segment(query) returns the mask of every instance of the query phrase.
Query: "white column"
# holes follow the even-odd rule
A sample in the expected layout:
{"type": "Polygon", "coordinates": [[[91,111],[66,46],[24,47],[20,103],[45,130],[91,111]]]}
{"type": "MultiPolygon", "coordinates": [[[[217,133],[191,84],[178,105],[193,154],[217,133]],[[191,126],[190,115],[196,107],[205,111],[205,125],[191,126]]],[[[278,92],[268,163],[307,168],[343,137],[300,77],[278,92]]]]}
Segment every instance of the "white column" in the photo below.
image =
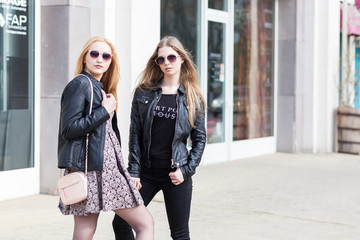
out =
{"type": "MultiPolygon", "coordinates": [[[[339,83],[339,77],[340,45],[340,41],[339,37],[340,31],[340,25],[339,21],[340,17],[340,3],[337,1],[329,1],[327,11],[328,9],[327,20],[327,33],[326,37],[328,45],[326,47],[326,52],[328,53],[327,64],[327,82],[328,80],[326,99],[327,99],[326,110],[325,116],[327,116],[329,120],[325,131],[331,134],[329,137],[324,139],[327,152],[336,151],[337,147],[336,137],[337,133],[336,120],[336,109],[339,104],[339,91],[338,87],[339,83]]],[[[321,132],[319,135],[321,136],[321,132]]]]}
{"type": "Polygon", "coordinates": [[[314,27],[315,23],[315,1],[298,0],[297,3],[297,30],[296,34],[297,38],[296,55],[296,63],[295,104],[295,135],[294,139],[295,151],[313,152],[313,147],[314,139],[313,135],[314,131],[314,122],[313,118],[314,108],[313,104],[314,100],[313,98],[314,88],[314,59],[315,49],[314,45],[315,31],[314,27]]]}
{"type": "Polygon", "coordinates": [[[338,1],[317,0],[313,1],[301,0],[297,2],[297,17],[298,21],[297,30],[296,87],[296,121],[295,119],[296,130],[295,145],[296,151],[305,152],[330,152],[334,150],[335,122],[335,110],[337,106],[337,91],[339,66],[339,22],[340,6],[338,1]]]}
{"type": "MultiPolygon", "coordinates": [[[[110,41],[114,43],[116,40],[116,25],[118,24],[116,10],[116,2],[118,1],[112,0],[107,0],[105,1],[104,2],[104,27],[103,25],[104,30],[104,34],[110,41]]],[[[94,9],[94,11],[97,11],[97,9],[94,9]]]]}
{"type": "Polygon", "coordinates": [[[318,84],[315,94],[317,101],[316,111],[318,116],[316,120],[316,129],[315,138],[317,143],[314,149],[314,152],[330,152],[335,151],[337,145],[335,141],[336,129],[336,117],[335,113],[339,100],[338,88],[339,82],[339,65],[340,43],[339,35],[340,33],[340,5],[339,1],[334,1],[320,0],[319,5],[316,15],[320,17],[316,31],[317,33],[316,44],[318,51],[316,59],[316,67],[315,77],[318,84]]]}
{"type": "Polygon", "coordinates": [[[122,138],[122,145],[125,161],[127,160],[128,146],[128,138],[130,119],[130,113],[132,96],[133,90],[137,83],[139,76],[144,69],[148,60],[155,49],[160,39],[160,0],[139,0],[135,1],[121,0],[117,0],[114,13],[114,27],[113,31],[115,35],[115,44],[117,48],[119,59],[121,76],[118,87],[118,123],[122,138]]]}
{"type": "Polygon", "coordinates": [[[100,36],[107,37],[105,33],[105,22],[106,14],[105,5],[108,1],[91,0],[91,4],[90,23],[90,35],[93,36],[100,36]]]}

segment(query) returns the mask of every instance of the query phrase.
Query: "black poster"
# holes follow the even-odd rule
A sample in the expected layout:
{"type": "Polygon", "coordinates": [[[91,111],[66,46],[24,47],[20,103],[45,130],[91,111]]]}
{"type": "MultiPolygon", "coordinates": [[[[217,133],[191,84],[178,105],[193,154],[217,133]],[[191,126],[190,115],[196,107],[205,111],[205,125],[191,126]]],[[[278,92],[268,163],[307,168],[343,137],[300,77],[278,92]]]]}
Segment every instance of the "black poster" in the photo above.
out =
{"type": "Polygon", "coordinates": [[[33,105],[34,93],[33,89],[34,83],[34,4],[35,0],[0,0],[0,171],[24,168],[33,167],[33,105]]]}
{"type": "Polygon", "coordinates": [[[9,109],[29,109],[29,98],[31,94],[29,92],[29,82],[33,80],[29,78],[29,46],[32,41],[29,38],[31,34],[29,34],[29,0],[0,0],[0,110],[5,111],[9,109]]]}

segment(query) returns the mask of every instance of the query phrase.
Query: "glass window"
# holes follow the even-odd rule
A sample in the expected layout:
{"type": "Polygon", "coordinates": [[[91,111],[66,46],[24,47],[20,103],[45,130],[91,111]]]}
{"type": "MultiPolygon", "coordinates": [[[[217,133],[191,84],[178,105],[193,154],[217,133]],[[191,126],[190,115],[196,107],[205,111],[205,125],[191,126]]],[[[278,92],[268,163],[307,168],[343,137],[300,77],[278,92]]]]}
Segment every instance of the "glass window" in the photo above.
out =
{"type": "Polygon", "coordinates": [[[33,155],[33,123],[34,107],[33,103],[34,67],[34,0],[28,1],[24,0],[22,1],[6,1],[0,5],[0,171],[32,167],[34,166],[33,155]]]}
{"type": "Polygon", "coordinates": [[[227,0],[209,0],[208,3],[208,8],[212,8],[213,9],[227,11],[227,0]]]}
{"type": "Polygon", "coordinates": [[[274,46],[274,0],[260,0],[256,1],[248,0],[235,0],[234,27],[234,97],[233,120],[233,140],[249,139],[269,136],[273,136],[274,104],[274,82],[273,78],[274,46]]]}
{"type": "Polygon", "coordinates": [[[225,67],[225,25],[226,24],[208,21],[208,80],[207,103],[208,107],[207,116],[207,139],[208,143],[213,143],[224,142],[225,138],[225,121],[224,123],[225,115],[225,67]]]}
{"type": "Polygon", "coordinates": [[[198,51],[200,51],[199,43],[200,29],[200,0],[195,1],[193,0],[161,0],[161,37],[169,35],[170,36],[174,36],[178,38],[187,50],[189,50],[194,58],[194,62],[199,66],[200,61],[198,51]]]}

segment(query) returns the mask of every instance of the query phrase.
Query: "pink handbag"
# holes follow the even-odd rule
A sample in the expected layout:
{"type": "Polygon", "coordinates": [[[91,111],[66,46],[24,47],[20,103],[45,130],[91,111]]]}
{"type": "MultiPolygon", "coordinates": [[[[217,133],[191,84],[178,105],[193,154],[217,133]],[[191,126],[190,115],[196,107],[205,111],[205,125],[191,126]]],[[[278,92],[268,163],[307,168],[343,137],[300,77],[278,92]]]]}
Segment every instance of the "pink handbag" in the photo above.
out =
{"type": "MultiPolygon", "coordinates": [[[[88,194],[87,166],[88,158],[88,151],[89,133],[86,136],[86,143],[85,166],[85,173],[81,172],[81,171],[70,173],[64,176],[61,176],[61,168],[60,170],[60,174],[59,178],[57,182],[57,188],[55,192],[59,192],[60,197],[63,204],[68,205],[74,204],[82,201],[86,199],[88,194]]],[[[93,86],[90,79],[86,75],[80,74],[85,76],[89,80],[91,88],[91,98],[89,116],[91,113],[93,101],[93,86]]]]}
{"type": "Polygon", "coordinates": [[[87,190],[87,175],[82,172],[74,172],[69,174],[68,174],[60,178],[59,179],[57,183],[57,189],[59,193],[60,197],[64,205],[69,205],[80,202],[86,199],[88,191],[87,190]]]}

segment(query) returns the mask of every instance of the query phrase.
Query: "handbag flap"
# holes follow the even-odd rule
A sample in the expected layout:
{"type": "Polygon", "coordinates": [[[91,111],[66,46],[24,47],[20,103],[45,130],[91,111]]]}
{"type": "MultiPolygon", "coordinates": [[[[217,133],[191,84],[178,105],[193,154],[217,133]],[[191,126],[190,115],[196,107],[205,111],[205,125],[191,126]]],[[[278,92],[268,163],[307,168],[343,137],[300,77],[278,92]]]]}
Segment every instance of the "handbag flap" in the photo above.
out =
{"type": "Polygon", "coordinates": [[[88,180],[83,172],[74,172],[69,174],[68,174],[60,178],[57,182],[57,188],[58,190],[67,188],[72,186],[80,182],[81,181],[88,180]]]}

